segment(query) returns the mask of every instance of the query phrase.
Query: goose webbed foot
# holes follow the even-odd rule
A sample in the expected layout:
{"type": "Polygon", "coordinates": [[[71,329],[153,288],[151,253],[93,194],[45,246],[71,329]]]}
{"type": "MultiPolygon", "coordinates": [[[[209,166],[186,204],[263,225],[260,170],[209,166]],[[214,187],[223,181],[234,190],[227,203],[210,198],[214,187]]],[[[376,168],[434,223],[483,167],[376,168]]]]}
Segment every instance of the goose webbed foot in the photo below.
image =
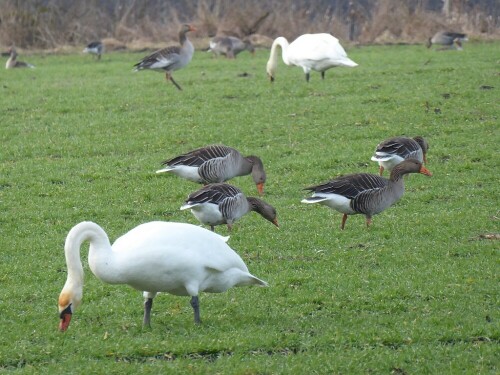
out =
{"type": "Polygon", "coordinates": [[[201,322],[200,317],[199,304],[199,300],[198,296],[192,296],[190,303],[193,309],[194,313],[194,321],[196,324],[200,324],[201,322]]]}
{"type": "Polygon", "coordinates": [[[153,302],[153,299],[148,297],[144,303],[144,313],[143,326],[146,327],[151,327],[150,320],[151,311],[153,302]]]}

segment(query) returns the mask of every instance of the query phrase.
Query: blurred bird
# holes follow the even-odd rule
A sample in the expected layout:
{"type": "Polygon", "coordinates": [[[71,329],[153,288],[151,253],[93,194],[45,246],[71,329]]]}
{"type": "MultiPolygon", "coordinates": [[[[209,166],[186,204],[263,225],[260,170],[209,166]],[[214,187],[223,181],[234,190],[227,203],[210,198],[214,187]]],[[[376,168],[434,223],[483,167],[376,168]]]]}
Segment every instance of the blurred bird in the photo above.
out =
{"type": "Polygon", "coordinates": [[[214,231],[214,226],[223,224],[227,224],[228,229],[231,230],[233,223],[250,211],[255,211],[278,227],[275,208],[260,199],[252,197],[246,197],[240,189],[234,186],[224,183],[217,183],[215,184],[210,184],[190,194],[184,205],[180,208],[181,210],[190,209],[194,216],[201,222],[206,225],[210,225],[211,230],[214,231]]]}
{"type": "Polygon", "coordinates": [[[98,61],[99,60],[101,59],[101,56],[104,51],[104,49],[103,45],[101,41],[96,41],[89,43],[85,49],[84,48],[83,53],[89,53],[96,56],[98,61]]]}
{"type": "Polygon", "coordinates": [[[35,66],[29,63],[17,60],[17,53],[15,47],[12,46],[9,50],[9,54],[10,54],[9,58],[6,63],[5,67],[6,69],[17,68],[35,68],[35,66]]]}
{"type": "Polygon", "coordinates": [[[348,58],[346,52],[340,44],[337,38],[329,34],[323,33],[319,34],[306,34],[299,36],[296,40],[289,44],[287,40],[283,37],[279,37],[274,40],[271,49],[270,57],[267,63],[267,73],[272,83],[274,80],[278,62],[277,47],[280,46],[282,50],[282,59],[286,65],[298,66],[302,68],[305,74],[306,80],[309,83],[310,73],[311,70],[320,72],[323,80],[325,76],[325,71],[331,68],[339,66],[354,67],[359,65],[348,58]]]}
{"type": "Polygon", "coordinates": [[[444,45],[443,46],[447,47],[443,49],[452,49],[454,48],[458,50],[462,50],[462,42],[463,42],[468,40],[467,35],[462,33],[448,32],[442,32],[437,33],[432,37],[428,39],[427,46],[429,48],[434,44],[444,45]]]}
{"type": "Polygon", "coordinates": [[[170,80],[179,90],[183,90],[175,81],[172,76],[171,72],[181,69],[191,61],[194,53],[194,47],[187,37],[186,34],[191,31],[197,31],[194,27],[184,23],[179,33],[179,38],[180,46],[171,46],[157,51],[145,57],[138,63],[134,65],[136,71],[148,69],[166,72],[166,81],[170,80]]]}
{"type": "Polygon", "coordinates": [[[213,38],[210,42],[210,47],[208,51],[214,53],[217,57],[221,54],[225,55],[228,58],[235,58],[237,54],[245,50],[247,50],[254,55],[255,51],[255,48],[249,40],[242,40],[236,37],[229,36],[229,37],[218,36],[213,38]]]}

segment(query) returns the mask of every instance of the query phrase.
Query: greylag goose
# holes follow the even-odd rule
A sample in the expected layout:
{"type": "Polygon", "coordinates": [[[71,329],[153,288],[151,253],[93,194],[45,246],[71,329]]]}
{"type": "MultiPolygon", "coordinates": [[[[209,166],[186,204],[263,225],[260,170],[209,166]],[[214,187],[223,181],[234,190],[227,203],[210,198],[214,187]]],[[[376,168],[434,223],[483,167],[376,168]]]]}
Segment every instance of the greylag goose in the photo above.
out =
{"type": "Polygon", "coordinates": [[[388,208],[399,200],[402,196],[404,192],[404,188],[403,175],[410,173],[419,173],[432,176],[431,172],[424,167],[418,160],[412,159],[407,159],[393,168],[389,180],[376,175],[364,173],[354,174],[342,176],[323,184],[306,188],[305,190],[309,190],[313,192],[312,196],[303,200],[302,203],[320,203],[340,212],[343,213],[341,228],[343,231],[348,215],[359,214],[365,214],[367,227],[371,224],[372,216],[381,212],[388,208]]]}
{"type": "Polygon", "coordinates": [[[236,37],[228,36],[230,37],[219,36],[213,38],[210,42],[210,46],[209,51],[213,52],[217,57],[221,54],[225,55],[228,58],[235,58],[237,54],[243,51],[247,50],[254,55],[255,49],[251,42],[247,40],[242,40],[236,37]]]}
{"type": "Polygon", "coordinates": [[[266,175],[263,164],[260,158],[256,156],[242,156],[240,152],[233,148],[222,145],[210,145],[189,152],[165,161],[162,163],[165,167],[155,172],[157,173],[170,172],[191,181],[204,184],[224,182],[234,177],[251,174],[254,181],[257,187],[259,194],[263,195],[264,186],[266,179],[266,175]]]}
{"type": "Polygon", "coordinates": [[[180,296],[191,296],[191,304],[193,308],[195,324],[200,322],[199,300],[198,296],[200,292],[221,293],[234,286],[243,286],[252,285],[267,286],[266,282],[250,274],[247,267],[239,255],[226,244],[227,239],[206,229],[191,224],[156,221],[139,225],[119,238],[111,245],[106,232],[98,225],[92,222],[82,222],[73,227],[68,233],[65,244],[65,254],[68,272],[67,279],[58,299],[60,319],[59,329],[64,332],[69,326],[72,315],[81,302],[83,294],[83,281],[84,275],[80,255],[81,245],[86,241],[90,242],[88,261],[91,270],[98,279],[108,284],[127,284],[133,288],[144,292],[144,326],[150,326],[150,315],[154,297],[160,292],[164,292],[180,296]]]}
{"type": "Polygon", "coordinates": [[[179,90],[183,90],[175,81],[172,76],[172,72],[180,69],[187,65],[192,59],[194,52],[194,47],[187,37],[188,32],[197,30],[193,26],[185,24],[181,28],[179,35],[180,46],[171,46],[157,51],[145,57],[138,63],[134,65],[136,71],[148,69],[166,72],[166,81],[170,80],[179,90]]]}
{"type": "Polygon", "coordinates": [[[209,226],[213,232],[216,225],[226,224],[230,231],[234,222],[250,211],[254,211],[258,213],[267,220],[271,222],[278,227],[277,216],[275,208],[260,199],[252,197],[246,197],[240,189],[231,185],[224,183],[210,184],[189,195],[184,205],[180,208],[181,210],[190,209],[194,216],[202,223],[209,226]]]}
{"type": "Polygon", "coordinates": [[[413,138],[401,137],[394,137],[386,140],[378,144],[374,154],[371,158],[372,161],[378,162],[380,167],[379,170],[381,176],[385,168],[390,171],[397,165],[406,159],[416,159],[420,162],[427,163],[426,156],[429,146],[426,140],[421,135],[413,138]]]}
{"type": "Polygon", "coordinates": [[[17,52],[15,48],[11,47],[9,50],[10,55],[9,58],[6,63],[5,67],[6,69],[17,68],[35,68],[35,66],[29,63],[17,60],[17,52]]]}
{"type": "Polygon", "coordinates": [[[437,44],[445,46],[447,48],[452,48],[454,47],[459,50],[462,50],[462,42],[468,40],[467,35],[462,33],[450,32],[438,32],[432,37],[428,39],[427,46],[429,49],[433,44],[437,44]]]}
{"type": "Polygon", "coordinates": [[[104,49],[103,45],[101,41],[96,41],[89,43],[85,49],[84,47],[83,53],[89,53],[96,56],[98,61],[99,60],[101,59],[101,56],[104,51],[104,49]]]}
{"type": "Polygon", "coordinates": [[[338,39],[331,35],[326,33],[318,34],[305,34],[299,37],[290,44],[284,37],[279,37],[275,39],[272,45],[269,59],[267,63],[267,73],[272,83],[275,79],[275,75],[278,60],[277,47],[280,46],[282,50],[282,59],[286,65],[292,65],[301,67],[305,73],[306,81],[309,82],[310,72],[312,70],[320,72],[322,79],[324,79],[326,70],[337,66],[354,67],[359,65],[348,58],[346,52],[340,44],[338,39]]]}

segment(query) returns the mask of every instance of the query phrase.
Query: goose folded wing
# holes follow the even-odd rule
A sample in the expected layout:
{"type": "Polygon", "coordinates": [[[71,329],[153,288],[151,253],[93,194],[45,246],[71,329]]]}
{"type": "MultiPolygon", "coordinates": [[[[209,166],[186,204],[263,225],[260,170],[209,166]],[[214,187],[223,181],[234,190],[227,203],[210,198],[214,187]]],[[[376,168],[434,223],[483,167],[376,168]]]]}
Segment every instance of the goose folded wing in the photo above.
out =
{"type": "Polygon", "coordinates": [[[241,194],[241,191],[233,186],[226,184],[211,184],[193,193],[189,196],[187,201],[191,203],[207,203],[220,204],[235,197],[239,194],[241,194]]]}
{"type": "Polygon", "coordinates": [[[161,164],[171,166],[178,165],[182,165],[195,167],[199,167],[204,163],[212,159],[217,158],[223,158],[228,156],[232,150],[232,149],[226,146],[221,146],[215,145],[197,149],[190,152],[173,158],[165,161],[161,164]]]}
{"type": "Polygon", "coordinates": [[[180,47],[176,46],[172,46],[157,51],[150,55],[144,58],[140,63],[136,64],[136,66],[145,67],[152,69],[164,69],[168,70],[170,66],[178,61],[180,56],[180,47]]]}
{"type": "Polygon", "coordinates": [[[354,174],[342,176],[323,184],[307,188],[305,190],[310,190],[316,193],[337,194],[350,199],[354,198],[364,191],[374,189],[379,189],[387,186],[388,180],[372,174],[361,173],[359,174],[354,174]]]}

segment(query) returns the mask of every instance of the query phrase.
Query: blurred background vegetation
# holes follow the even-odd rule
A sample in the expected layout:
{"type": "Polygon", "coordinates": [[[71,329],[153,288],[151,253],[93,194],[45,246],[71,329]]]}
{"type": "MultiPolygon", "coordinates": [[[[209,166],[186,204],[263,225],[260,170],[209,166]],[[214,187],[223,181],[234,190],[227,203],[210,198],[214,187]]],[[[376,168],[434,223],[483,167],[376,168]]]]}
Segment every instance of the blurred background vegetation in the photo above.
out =
{"type": "Polygon", "coordinates": [[[309,32],[329,32],[346,42],[363,44],[382,43],[423,43],[434,33],[441,30],[464,32],[474,39],[500,39],[500,7],[497,0],[251,0],[65,0],[1,0],[0,5],[0,44],[5,47],[12,45],[27,49],[55,49],[82,45],[97,39],[103,39],[108,49],[147,47],[151,44],[176,40],[180,23],[192,23],[199,29],[191,38],[206,48],[206,39],[218,34],[232,35],[240,37],[252,37],[252,41],[258,45],[268,45],[271,39],[281,35],[290,38],[309,32]]]}

